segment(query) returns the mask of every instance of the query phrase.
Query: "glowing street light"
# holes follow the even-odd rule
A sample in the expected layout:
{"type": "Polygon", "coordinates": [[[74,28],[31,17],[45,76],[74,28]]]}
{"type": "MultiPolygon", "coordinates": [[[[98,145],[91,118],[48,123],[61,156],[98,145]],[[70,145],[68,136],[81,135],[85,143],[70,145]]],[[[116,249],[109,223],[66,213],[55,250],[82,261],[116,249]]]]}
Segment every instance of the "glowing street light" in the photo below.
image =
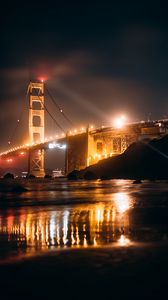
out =
{"type": "Polygon", "coordinates": [[[123,115],[119,117],[114,120],[114,127],[120,129],[118,128],[122,128],[125,124],[126,120],[126,117],[123,115]]]}

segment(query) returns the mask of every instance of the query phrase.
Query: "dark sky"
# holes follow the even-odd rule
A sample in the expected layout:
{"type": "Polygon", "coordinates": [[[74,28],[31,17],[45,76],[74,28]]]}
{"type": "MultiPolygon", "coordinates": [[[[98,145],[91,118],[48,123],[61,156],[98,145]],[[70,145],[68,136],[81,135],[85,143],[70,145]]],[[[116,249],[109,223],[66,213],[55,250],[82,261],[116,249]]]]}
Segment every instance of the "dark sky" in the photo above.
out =
{"type": "MultiPolygon", "coordinates": [[[[0,32],[1,36],[0,59],[0,133],[0,151],[8,146],[7,142],[10,138],[13,143],[19,143],[25,140],[25,135],[23,131],[28,133],[28,102],[26,102],[26,89],[30,79],[46,78],[46,84],[66,113],[76,126],[83,126],[88,124],[103,125],[110,125],[117,114],[126,114],[129,121],[147,120],[149,116],[153,119],[162,118],[168,115],[168,28],[167,7],[159,1],[69,1],[47,1],[43,4],[34,0],[34,3],[23,1],[22,5],[17,5],[17,1],[7,2],[1,9],[1,27],[0,32]],[[17,119],[21,120],[17,129],[17,119]]],[[[46,97],[46,104],[66,131],[70,126],[55,112],[50,100],[46,97]]],[[[52,133],[56,130],[53,123],[48,120],[46,134],[52,133]]]]}

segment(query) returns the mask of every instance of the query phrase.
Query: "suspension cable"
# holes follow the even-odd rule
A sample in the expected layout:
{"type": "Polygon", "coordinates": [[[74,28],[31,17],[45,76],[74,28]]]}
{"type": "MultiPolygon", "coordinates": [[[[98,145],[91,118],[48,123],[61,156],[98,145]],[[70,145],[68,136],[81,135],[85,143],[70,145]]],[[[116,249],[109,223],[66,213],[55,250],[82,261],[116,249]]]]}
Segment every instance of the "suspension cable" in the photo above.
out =
{"type": "Polygon", "coordinates": [[[57,126],[58,127],[65,133],[66,133],[64,129],[62,127],[56,120],[52,115],[48,109],[47,109],[46,105],[42,102],[38,93],[36,93],[38,98],[40,101],[40,102],[48,114],[52,119],[57,126]]]}
{"type": "Polygon", "coordinates": [[[45,84],[45,88],[47,92],[53,103],[65,119],[73,126],[74,126],[73,122],[70,120],[68,116],[64,113],[62,108],[60,106],[55,100],[51,93],[48,89],[46,85],[45,84]]]}

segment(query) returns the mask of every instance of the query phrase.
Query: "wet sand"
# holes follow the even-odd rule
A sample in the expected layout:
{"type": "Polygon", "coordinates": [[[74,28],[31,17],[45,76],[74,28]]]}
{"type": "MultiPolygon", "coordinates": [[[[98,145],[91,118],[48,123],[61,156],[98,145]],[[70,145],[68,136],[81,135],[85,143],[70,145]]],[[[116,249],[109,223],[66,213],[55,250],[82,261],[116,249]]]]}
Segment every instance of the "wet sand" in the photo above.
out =
{"type": "Polygon", "coordinates": [[[5,264],[0,266],[0,274],[1,282],[0,287],[1,295],[0,299],[94,299],[167,299],[168,269],[168,242],[163,242],[158,244],[141,244],[131,247],[112,247],[110,246],[86,249],[78,249],[50,251],[46,254],[22,259],[16,262],[5,264]]]}

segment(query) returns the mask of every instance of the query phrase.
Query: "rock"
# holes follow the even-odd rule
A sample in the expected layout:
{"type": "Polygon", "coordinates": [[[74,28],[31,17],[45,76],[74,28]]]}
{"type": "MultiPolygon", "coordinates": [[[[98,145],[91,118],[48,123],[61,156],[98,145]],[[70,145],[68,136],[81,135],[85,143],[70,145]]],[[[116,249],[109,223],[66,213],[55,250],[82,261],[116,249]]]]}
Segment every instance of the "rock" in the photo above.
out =
{"type": "Polygon", "coordinates": [[[4,175],[4,179],[14,179],[14,175],[11,173],[7,173],[4,175]]]}
{"type": "Polygon", "coordinates": [[[140,141],[132,144],[127,148],[125,152],[119,155],[105,159],[101,160],[96,164],[88,167],[84,169],[84,173],[90,171],[95,174],[97,178],[106,179],[133,179],[138,178],[151,180],[156,179],[154,180],[168,179],[168,135],[161,138],[152,140],[149,142],[140,141]]]}
{"type": "Polygon", "coordinates": [[[87,180],[93,180],[98,179],[98,178],[94,172],[90,171],[86,171],[86,173],[84,173],[84,179],[87,180]]]}
{"type": "Polygon", "coordinates": [[[68,174],[67,177],[69,180],[78,180],[79,178],[80,171],[76,170],[74,170],[68,174]]]}

